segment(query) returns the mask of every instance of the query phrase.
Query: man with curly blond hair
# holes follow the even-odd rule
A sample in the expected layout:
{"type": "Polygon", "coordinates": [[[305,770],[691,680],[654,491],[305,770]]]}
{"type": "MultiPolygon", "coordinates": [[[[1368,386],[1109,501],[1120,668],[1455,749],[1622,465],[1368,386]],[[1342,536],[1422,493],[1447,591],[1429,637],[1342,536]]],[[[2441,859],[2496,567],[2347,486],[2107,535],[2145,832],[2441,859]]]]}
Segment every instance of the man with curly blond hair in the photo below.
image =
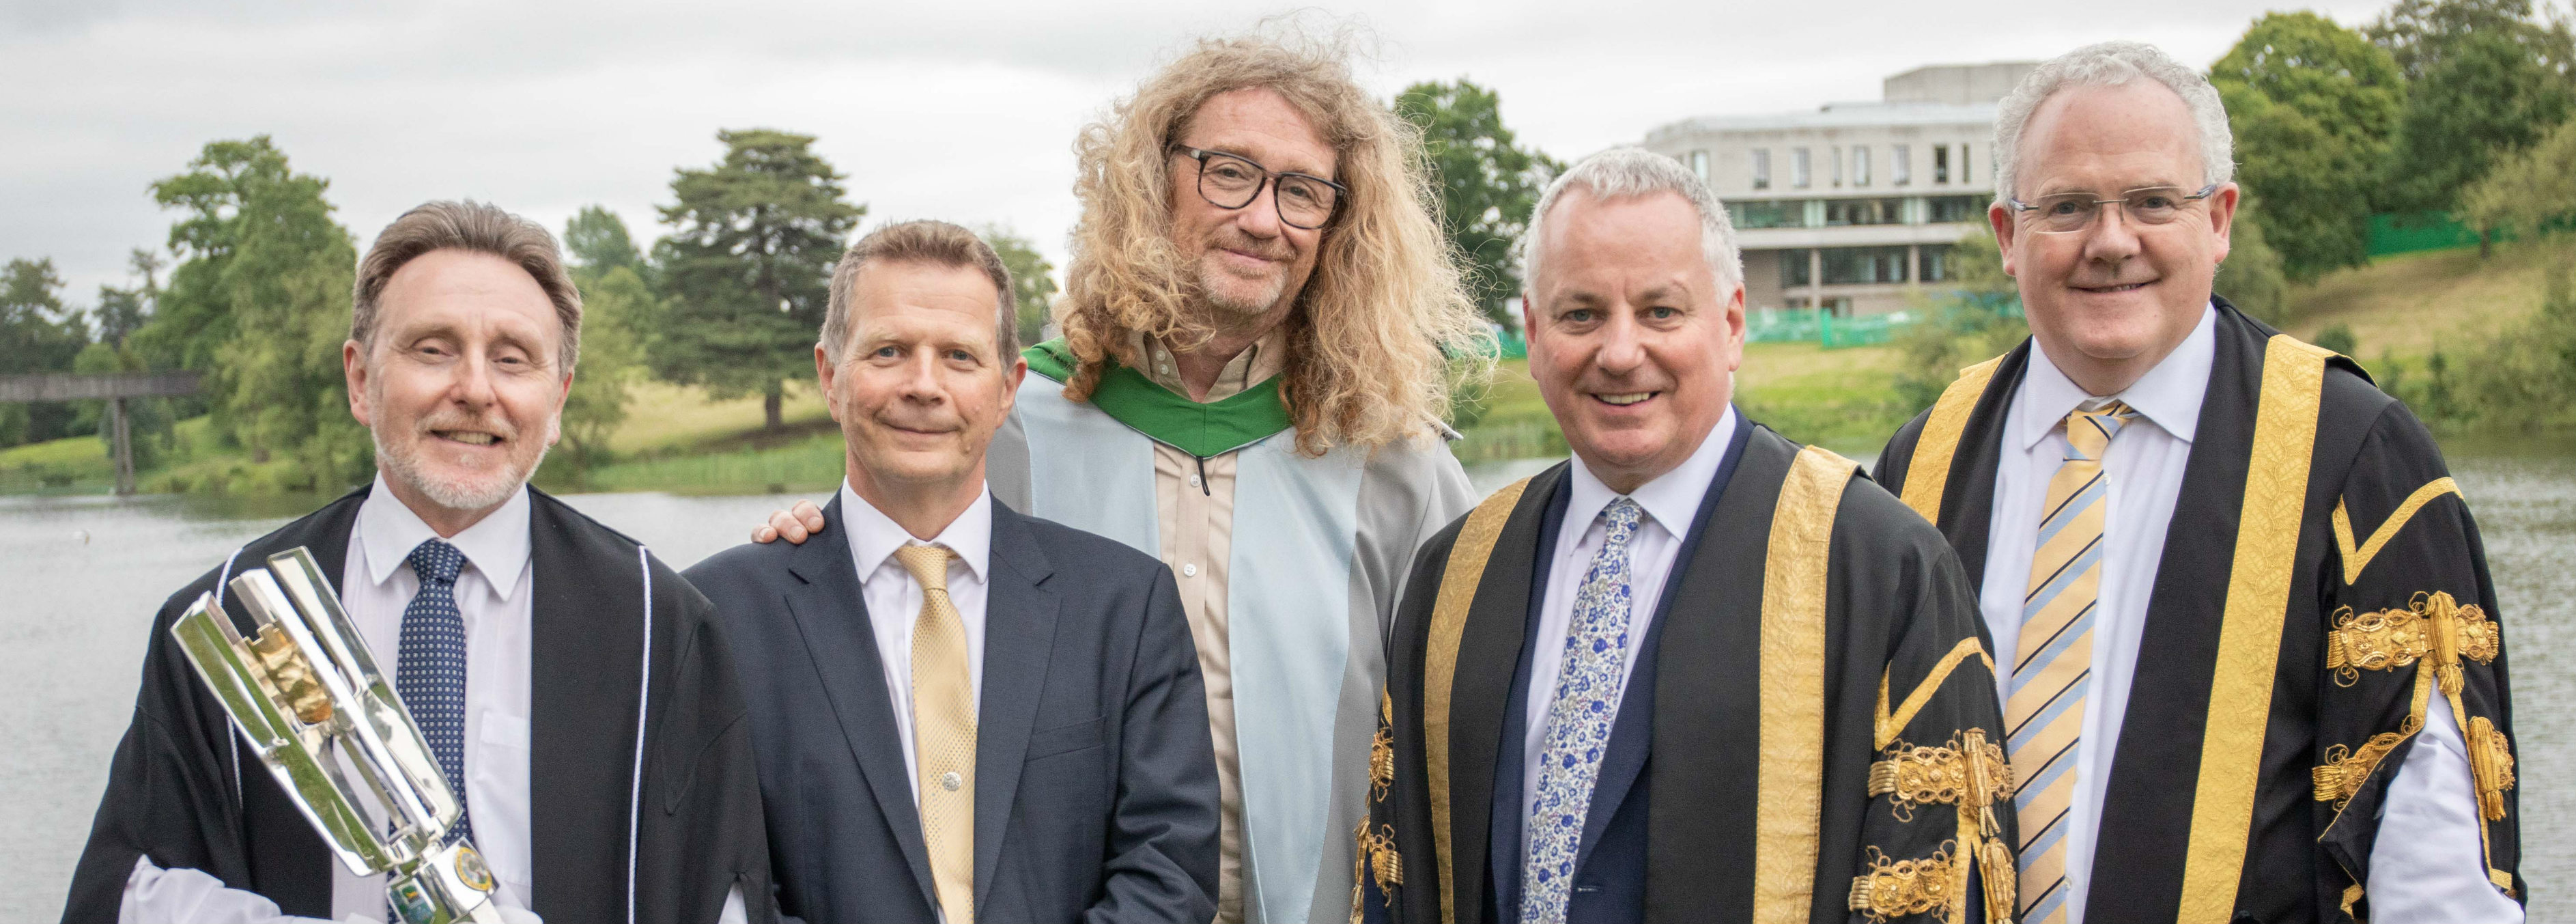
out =
{"type": "MultiPolygon", "coordinates": [[[[1482,328],[1433,213],[1419,133],[1355,83],[1339,49],[1306,41],[1252,37],[1202,40],[1080,134],[1077,191],[1084,205],[1057,317],[1066,336],[1026,351],[1031,371],[988,463],[994,495],[1010,507],[1118,539],[1163,559],[1175,572],[1200,655],[1223,795],[1220,921],[1338,920],[1349,913],[1354,830],[1361,818],[1384,663],[1382,637],[1412,556],[1424,538],[1468,510],[1474,499],[1461,466],[1442,444],[1452,356],[1477,356],[1482,328]]],[[[823,520],[808,504],[759,531],[799,542],[823,520]]]]}

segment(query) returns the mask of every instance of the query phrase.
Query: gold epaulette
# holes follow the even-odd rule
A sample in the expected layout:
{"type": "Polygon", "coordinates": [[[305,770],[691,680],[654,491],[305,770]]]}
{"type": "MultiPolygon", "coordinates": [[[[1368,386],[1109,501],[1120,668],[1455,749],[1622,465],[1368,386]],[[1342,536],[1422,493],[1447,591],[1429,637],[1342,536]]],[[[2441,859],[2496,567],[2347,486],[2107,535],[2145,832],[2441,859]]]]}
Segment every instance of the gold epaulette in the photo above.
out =
{"type": "Polygon", "coordinates": [[[2355,614],[2348,607],[2337,611],[2326,641],[2327,668],[2335,672],[2338,683],[2348,686],[2357,680],[2358,670],[2394,670],[2431,657],[2443,692],[2454,696],[2460,691],[2462,659],[2482,664],[2492,662],[2500,650],[2500,629],[2477,604],[2461,604],[2445,591],[2415,594],[2406,609],[2392,609],[2355,614]]]}
{"type": "Polygon", "coordinates": [[[1924,914],[1947,907],[1950,903],[1954,880],[1951,855],[1953,842],[1944,842],[1932,856],[1916,860],[1893,860],[1874,847],[1868,849],[1870,868],[1854,879],[1848,898],[1848,907],[1873,922],[1883,922],[1893,918],[1924,914]]]}
{"type": "Polygon", "coordinates": [[[1966,741],[1955,735],[1949,745],[1933,747],[1904,747],[1901,742],[1890,750],[1888,758],[1871,764],[1868,793],[1872,796],[1892,795],[1899,820],[1910,821],[1913,809],[1919,805],[1950,804],[1980,809],[1990,807],[1997,799],[2010,796],[2014,788],[2010,767],[2001,746],[1986,741],[1982,728],[1965,731],[1966,741]]]}

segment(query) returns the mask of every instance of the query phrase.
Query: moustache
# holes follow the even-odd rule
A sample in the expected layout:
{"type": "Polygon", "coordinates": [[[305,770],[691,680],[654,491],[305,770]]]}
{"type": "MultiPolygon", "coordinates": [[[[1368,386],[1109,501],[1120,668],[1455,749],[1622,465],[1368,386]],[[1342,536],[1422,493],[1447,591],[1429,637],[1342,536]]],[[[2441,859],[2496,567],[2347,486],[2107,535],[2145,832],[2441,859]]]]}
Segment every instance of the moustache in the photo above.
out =
{"type": "Polygon", "coordinates": [[[1230,228],[1218,232],[1210,243],[1215,247],[1246,253],[1269,260],[1285,262],[1294,258],[1294,251],[1283,242],[1275,240],[1265,243],[1230,228]]]}

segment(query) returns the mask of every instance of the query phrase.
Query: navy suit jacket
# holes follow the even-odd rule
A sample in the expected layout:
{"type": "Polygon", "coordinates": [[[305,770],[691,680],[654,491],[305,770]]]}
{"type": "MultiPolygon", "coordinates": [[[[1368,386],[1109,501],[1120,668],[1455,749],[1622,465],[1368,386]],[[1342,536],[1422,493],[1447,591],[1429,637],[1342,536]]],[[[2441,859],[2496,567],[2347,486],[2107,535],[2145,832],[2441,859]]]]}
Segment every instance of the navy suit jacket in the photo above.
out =
{"type": "MultiPolygon", "coordinates": [[[[1171,572],[1163,563],[1111,540],[1017,513],[995,501],[977,739],[973,877],[976,919],[997,922],[1164,921],[1203,924],[1215,914],[1220,797],[1197,657],[1171,572]]],[[[805,544],[746,544],[707,559],[684,574],[711,600],[732,638],[748,705],[780,911],[812,921],[935,922],[934,883],[894,715],[837,499],[824,510],[827,528],[805,544]]]]}
{"type": "MultiPolygon", "coordinates": [[[[1569,924],[1626,924],[1643,921],[1647,863],[1647,799],[1659,642],[1677,595],[1672,593],[1750,439],[1752,422],[1739,412],[1735,432],[1690,527],[1683,534],[1658,604],[1627,681],[1586,813],[1566,919],[1569,924]]],[[[1533,654],[1557,540],[1568,506],[1568,492],[1560,483],[1541,520],[1522,650],[1506,707],[1491,806],[1491,869],[1482,900],[1489,908],[1484,920],[1520,921],[1524,836],[1523,795],[1527,780],[1525,742],[1533,654]]]]}

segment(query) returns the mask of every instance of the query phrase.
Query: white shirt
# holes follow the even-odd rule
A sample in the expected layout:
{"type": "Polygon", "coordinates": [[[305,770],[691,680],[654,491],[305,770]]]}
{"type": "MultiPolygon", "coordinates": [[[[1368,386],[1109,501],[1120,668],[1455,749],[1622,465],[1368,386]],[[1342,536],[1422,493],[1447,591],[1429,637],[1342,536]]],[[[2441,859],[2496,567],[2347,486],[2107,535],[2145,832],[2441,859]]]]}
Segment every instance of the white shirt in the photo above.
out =
{"type": "MultiPolygon", "coordinates": [[[[2140,414],[2114,437],[2102,460],[2107,486],[2103,552],[2093,634],[2091,679],[2074,766],[2075,784],[2067,819],[2068,923],[2081,924],[2087,898],[2104,798],[2141,647],[2146,614],[2213,366],[2216,348],[2213,307],[2174,351],[2117,397],[2140,414]]],[[[2422,921],[2521,921],[2521,908],[2488,885],[2462,736],[2446,702],[2436,696],[2424,732],[2388,791],[2382,818],[2404,821],[2383,825],[2366,890],[2376,924],[2422,921]]],[[[2066,376],[2041,350],[2033,349],[2027,373],[2006,414],[1979,606],[1993,640],[1999,699],[2008,702],[2034,545],[2048,487],[2067,450],[2062,421],[2091,395],[2066,376]]]]}
{"type": "MultiPolygon", "coordinates": [[[[1528,818],[1537,797],[1550,707],[1554,700],[1576,599],[1591,561],[1607,541],[1607,529],[1599,514],[1620,496],[1600,480],[1577,455],[1572,461],[1567,482],[1568,506],[1548,568],[1548,581],[1534,644],[1526,710],[1522,818],[1528,818]]],[[[1629,542],[1631,607],[1621,678],[1622,697],[1682,544],[1681,533],[1689,528],[1727,451],[1737,424],[1735,411],[1730,405],[1700,446],[1679,465],[1625,495],[1636,501],[1643,515],[1629,542]]]]}
{"type": "Polygon", "coordinates": [[[907,772],[918,808],[919,783],[911,693],[911,655],[913,638],[924,597],[923,589],[893,554],[903,546],[919,544],[944,546],[954,554],[948,566],[948,594],[963,623],[972,701],[979,715],[993,502],[988,489],[937,536],[924,543],[861,497],[845,482],[840,499],[854,568],[860,579],[863,598],[893,709],[907,772]]]}
{"type": "MultiPolygon", "coordinates": [[[[465,627],[468,663],[464,752],[465,795],[475,845],[497,880],[495,905],[520,911],[533,907],[529,740],[533,680],[532,581],[529,498],[524,486],[499,508],[448,540],[466,559],[453,591],[465,627]]],[[[347,547],[340,592],[342,605],[382,671],[396,669],[403,615],[421,583],[406,561],[412,550],[437,533],[391,492],[380,474],[358,512],[347,547]]],[[[285,920],[272,900],[253,892],[225,888],[214,877],[193,869],[159,870],[144,856],[130,876],[120,911],[121,922],[285,920]]],[[[335,860],[331,863],[334,919],[378,920],[386,913],[383,874],[359,877],[335,860]]],[[[738,888],[729,897],[720,921],[742,922],[745,911],[738,888]]],[[[363,810],[381,822],[386,814],[362,788],[363,810]]],[[[264,772],[246,757],[245,773],[264,772]]],[[[358,778],[343,755],[343,774],[358,778]]],[[[236,562],[236,569],[258,566],[253,562],[236,562]]]]}

